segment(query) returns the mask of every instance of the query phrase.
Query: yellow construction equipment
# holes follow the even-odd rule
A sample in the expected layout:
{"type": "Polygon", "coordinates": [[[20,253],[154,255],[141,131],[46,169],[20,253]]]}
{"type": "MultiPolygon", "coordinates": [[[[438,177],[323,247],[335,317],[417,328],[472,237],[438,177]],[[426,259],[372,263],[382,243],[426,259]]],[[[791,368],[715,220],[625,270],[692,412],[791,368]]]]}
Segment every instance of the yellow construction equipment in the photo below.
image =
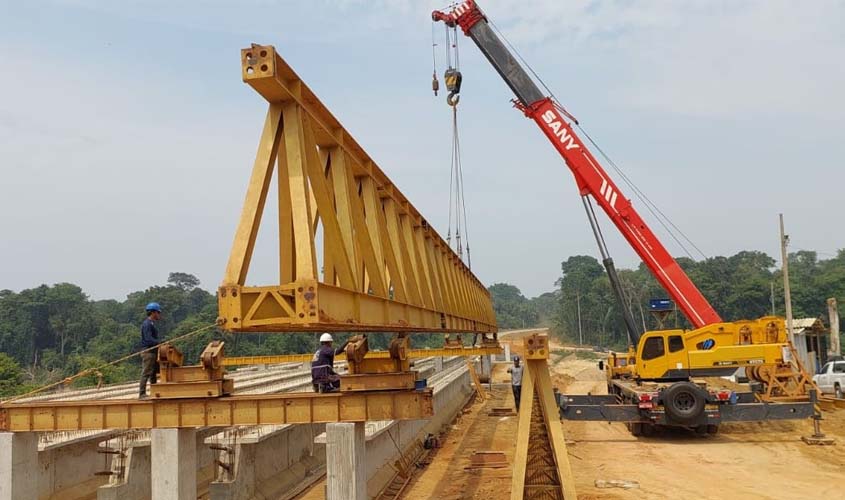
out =
{"type": "Polygon", "coordinates": [[[271,46],[254,45],[241,51],[242,79],[268,101],[269,107],[237,231],[218,298],[220,326],[230,332],[378,331],[495,333],[496,321],[488,291],[368,155],[271,46]],[[266,286],[246,286],[246,278],[273,173],[278,177],[279,283],[266,286]],[[322,230],[322,248],[318,248],[316,235],[322,230]]]}

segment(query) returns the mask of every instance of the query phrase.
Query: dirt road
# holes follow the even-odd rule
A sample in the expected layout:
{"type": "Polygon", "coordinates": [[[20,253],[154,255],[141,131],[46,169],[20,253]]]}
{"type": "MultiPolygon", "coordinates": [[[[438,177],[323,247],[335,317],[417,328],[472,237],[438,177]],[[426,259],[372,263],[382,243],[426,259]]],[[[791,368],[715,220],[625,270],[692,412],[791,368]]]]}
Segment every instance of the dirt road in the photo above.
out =
{"type": "MultiPolygon", "coordinates": [[[[631,436],[624,425],[592,422],[563,422],[564,429],[580,499],[788,499],[843,498],[845,489],[845,410],[826,414],[822,430],[837,439],[836,446],[816,447],[805,445],[799,437],[811,432],[810,422],[724,424],[718,436],[698,436],[685,432],[662,434],[649,438],[631,436]],[[637,481],[641,487],[630,490],[595,488],[596,479],[621,479],[637,481]]],[[[475,470],[464,470],[473,451],[501,450],[512,463],[517,420],[512,417],[493,417],[486,415],[491,407],[513,405],[508,386],[495,387],[493,400],[472,405],[452,428],[432,463],[415,477],[404,498],[411,499],[473,499],[496,500],[509,498],[511,468],[475,470]]],[[[564,393],[605,393],[605,382],[594,361],[553,355],[552,372],[555,383],[564,393]]],[[[496,365],[493,382],[508,381],[504,365],[496,365]]]]}

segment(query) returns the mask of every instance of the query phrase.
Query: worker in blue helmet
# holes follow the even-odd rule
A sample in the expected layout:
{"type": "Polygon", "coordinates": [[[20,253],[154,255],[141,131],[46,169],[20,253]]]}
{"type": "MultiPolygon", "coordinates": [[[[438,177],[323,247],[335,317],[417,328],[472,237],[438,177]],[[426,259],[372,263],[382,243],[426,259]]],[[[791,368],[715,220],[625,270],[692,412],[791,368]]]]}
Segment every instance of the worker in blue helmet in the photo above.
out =
{"type": "MultiPolygon", "coordinates": [[[[141,326],[141,334],[140,349],[145,350],[160,344],[160,338],[156,322],[160,320],[162,311],[161,306],[156,302],[150,302],[145,308],[147,317],[143,322],[141,326]]],[[[139,399],[148,399],[146,388],[148,380],[151,385],[157,383],[157,373],[158,369],[157,356],[157,349],[152,350],[141,353],[142,361],[142,372],[139,387],[139,399]]]]}
{"type": "Polygon", "coordinates": [[[511,374],[511,382],[516,411],[519,411],[521,396],[521,390],[524,368],[520,363],[520,357],[515,355],[512,359],[513,361],[513,366],[509,367],[507,371],[511,374]]]}

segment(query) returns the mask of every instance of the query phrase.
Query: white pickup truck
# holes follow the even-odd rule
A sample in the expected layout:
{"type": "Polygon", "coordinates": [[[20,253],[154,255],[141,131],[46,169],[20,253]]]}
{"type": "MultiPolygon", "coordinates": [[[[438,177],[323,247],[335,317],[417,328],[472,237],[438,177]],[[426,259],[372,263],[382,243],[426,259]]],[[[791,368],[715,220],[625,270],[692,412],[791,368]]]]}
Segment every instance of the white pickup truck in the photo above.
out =
{"type": "Polygon", "coordinates": [[[819,374],[813,376],[813,380],[819,387],[823,393],[833,393],[836,398],[845,398],[845,361],[832,361],[825,364],[819,374]]]}

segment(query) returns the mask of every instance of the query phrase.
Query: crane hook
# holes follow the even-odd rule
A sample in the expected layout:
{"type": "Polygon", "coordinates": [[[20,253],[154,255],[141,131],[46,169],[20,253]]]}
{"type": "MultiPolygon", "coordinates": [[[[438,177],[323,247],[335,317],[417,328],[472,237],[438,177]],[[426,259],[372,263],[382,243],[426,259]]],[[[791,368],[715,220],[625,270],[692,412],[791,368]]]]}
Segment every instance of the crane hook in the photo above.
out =
{"type": "Polygon", "coordinates": [[[457,106],[460,100],[460,96],[457,92],[453,91],[448,94],[446,100],[449,105],[453,107],[457,106]]]}

